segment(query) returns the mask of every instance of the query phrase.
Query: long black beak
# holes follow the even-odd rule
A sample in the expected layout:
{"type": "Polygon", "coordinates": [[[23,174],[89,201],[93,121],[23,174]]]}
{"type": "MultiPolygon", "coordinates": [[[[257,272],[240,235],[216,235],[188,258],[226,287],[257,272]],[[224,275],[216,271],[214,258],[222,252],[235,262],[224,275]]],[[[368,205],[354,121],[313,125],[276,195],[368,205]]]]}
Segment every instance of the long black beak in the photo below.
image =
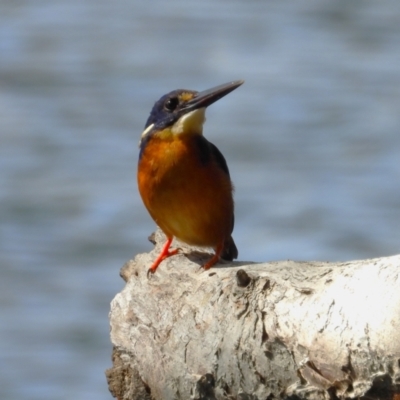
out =
{"type": "Polygon", "coordinates": [[[217,101],[237,88],[244,83],[244,80],[239,80],[217,86],[207,90],[200,92],[192,99],[185,104],[182,111],[187,112],[195,110],[200,108],[207,107],[217,101]]]}

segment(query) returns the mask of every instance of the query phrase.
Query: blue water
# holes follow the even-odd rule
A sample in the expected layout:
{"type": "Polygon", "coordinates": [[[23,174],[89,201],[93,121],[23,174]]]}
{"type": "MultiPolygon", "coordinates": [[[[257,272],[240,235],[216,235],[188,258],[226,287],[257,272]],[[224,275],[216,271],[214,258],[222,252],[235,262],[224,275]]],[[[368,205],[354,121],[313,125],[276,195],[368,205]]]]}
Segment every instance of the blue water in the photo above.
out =
{"type": "Polygon", "coordinates": [[[162,1],[48,0],[35,1],[20,0],[0,2],[0,395],[1,399],[57,400],[62,399],[111,399],[103,372],[111,366],[108,315],[110,299],[124,286],[118,271],[126,260],[153,247],[146,239],[155,227],[139,199],[135,178],[138,140],[155,99],[175,88],[202,90],[235,79],[245,79],[247,83],[209,109],[204,134],[222,150],[228,162],[236,188],[236,225],[234,235],[242,260],[348,260],[397,254],[400,249],[400,1],[261,1],[249,0],[162,1]]]}

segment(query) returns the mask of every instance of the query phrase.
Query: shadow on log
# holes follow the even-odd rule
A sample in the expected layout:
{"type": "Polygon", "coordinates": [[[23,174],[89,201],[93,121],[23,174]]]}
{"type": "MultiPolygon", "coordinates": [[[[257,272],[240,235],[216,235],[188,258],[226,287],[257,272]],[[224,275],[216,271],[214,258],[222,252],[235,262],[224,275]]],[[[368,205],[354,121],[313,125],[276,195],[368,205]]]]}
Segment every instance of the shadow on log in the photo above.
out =
{"type": "Polygon", "coordinates": [[[400,256],[341,263],[283,261],[267,263],[236,262],[231,264],[219,264],[206,272],[199,268],[208,255],[179,244],[184,253],[163,261],[156,273],[148,279],[147,271],[164,241],[162,234],[158,231],[155,236],[156,247],[155,252],[139,255],[122,268],[121,275],[127,284],[111,303],[110,321],[113,349],[113,367],[106,372],[110,391],[118,400],[201,399],[260,399],[383,399],[400,400],[400,256]]]}

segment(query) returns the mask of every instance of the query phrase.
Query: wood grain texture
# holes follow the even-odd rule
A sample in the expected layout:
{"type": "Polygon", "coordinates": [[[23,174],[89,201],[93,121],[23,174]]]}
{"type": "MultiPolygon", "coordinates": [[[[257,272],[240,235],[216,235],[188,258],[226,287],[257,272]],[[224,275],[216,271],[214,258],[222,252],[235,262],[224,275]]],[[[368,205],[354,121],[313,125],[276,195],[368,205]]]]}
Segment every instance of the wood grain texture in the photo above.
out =
{"type": "Polygon", "coordinates": [[[116,398],[123,400],[144,398],[157,399],[290,399],[385,398],[399,392],[400,376],[400,256],[340,263],[306,262],[287,261],[267,263],[238,262],[222,264],[205,272],[198,268],[208,256],[181,245],[185,253],[169,258],[161,264],[155,275],[148,279],[146,273],[164,239],[161,233],[156,233],[156,248],[152,253],[139,255],[123,267],[121,274],[128,284],[112,301],[110,315],[111,339],[118,362],[107,372],[108,377],[120,378],[117,368],[124,373],[124,390],[119,386],[110,389],[116,398]],[[371,397],[377,388],[381,389],[379,397],[371,397]],[[133,397],[139,393],[145,393],[147,397],[133,397]]]}

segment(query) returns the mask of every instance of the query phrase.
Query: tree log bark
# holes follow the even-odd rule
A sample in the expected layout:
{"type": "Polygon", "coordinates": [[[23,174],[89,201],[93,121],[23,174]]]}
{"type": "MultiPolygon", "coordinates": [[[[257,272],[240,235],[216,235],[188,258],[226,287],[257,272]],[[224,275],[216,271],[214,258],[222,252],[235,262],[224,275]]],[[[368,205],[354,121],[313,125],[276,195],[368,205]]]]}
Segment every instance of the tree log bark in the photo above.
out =
{"type": "Polygon", "coordinates": [[[152,253],[139,255],[122,268],[121,275],[128,284],[112,301],[110,314],[111,340],[114,347],[113,367],[106,372],[110,390],[118,400],[147,399],[338,399],[356,398],[373,399],[400,399],[400,256],[340,263],[287,261],[264,263],[239,262],[218,265],[207,271],[200,269],[206,255],[179,243],[184,252],[163,261],[156,273],[147,279],[147,271],[165,239],[159,231],[155,234],[156,248],[152,253]]]}

